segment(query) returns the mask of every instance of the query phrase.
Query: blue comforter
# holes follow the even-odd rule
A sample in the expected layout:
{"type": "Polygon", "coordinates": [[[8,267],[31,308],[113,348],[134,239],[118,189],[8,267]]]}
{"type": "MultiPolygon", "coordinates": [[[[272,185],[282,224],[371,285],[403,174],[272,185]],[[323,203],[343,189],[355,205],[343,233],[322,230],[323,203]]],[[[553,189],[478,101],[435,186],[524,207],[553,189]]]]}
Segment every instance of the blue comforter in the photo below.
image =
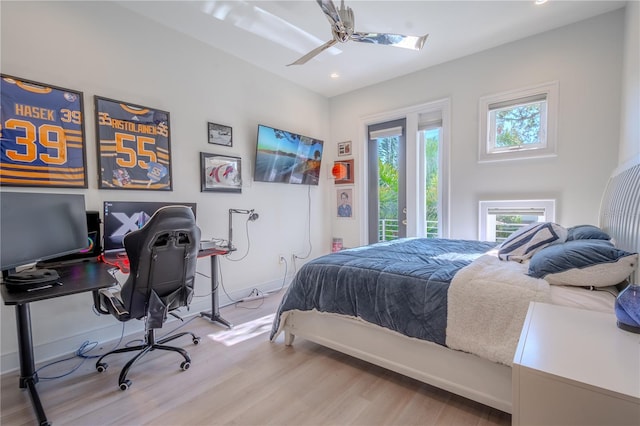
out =
{"type": "Polygon", "coordinates": [[[494,247],[497,243],[463,240],[408,238],[345,250],[320,257],[304,265],[296,275],[281,302],[275,317],[270,338],[274,339],[279,331],[281,313],[291,310],[314,310],[356,317],[411,337],[427,340],[444,345],[446,337],[447,295],[449,284],[457,271],[494,247]]]}

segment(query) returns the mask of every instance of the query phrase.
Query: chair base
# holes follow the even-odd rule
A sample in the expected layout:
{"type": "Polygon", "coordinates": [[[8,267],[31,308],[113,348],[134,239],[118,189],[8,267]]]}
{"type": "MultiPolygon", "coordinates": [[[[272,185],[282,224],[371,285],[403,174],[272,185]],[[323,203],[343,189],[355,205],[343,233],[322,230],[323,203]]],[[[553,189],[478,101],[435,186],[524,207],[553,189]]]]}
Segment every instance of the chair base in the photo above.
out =
{"type": "Polygon", "coordinates": [[[185,359],[180,365],[181,370],[187,370],[190,366],[191,360],[186,350],[178,347],[165,345],[165,343],[186,335],[191,335],[193,344],[198,344],[201,339],[191,332],[185,332],[179,333],[163,338],[156,342],[154,329],[149,329],[147,333],[144,344],[130,347],[119,348],[102,355],[96,362],[96,371],[101,372],[106,371],[108,364],[102,361],[108,355],[119,353],[140,351],[132,359],[127,362],[121,371],[118,382],[120,389],[125,390],[131,386],[132,382],[127,379],[127,375],[134,364],[146,354],[151,351],[156,350],[160,350],[171,351],[179,353],[185,359]]]}

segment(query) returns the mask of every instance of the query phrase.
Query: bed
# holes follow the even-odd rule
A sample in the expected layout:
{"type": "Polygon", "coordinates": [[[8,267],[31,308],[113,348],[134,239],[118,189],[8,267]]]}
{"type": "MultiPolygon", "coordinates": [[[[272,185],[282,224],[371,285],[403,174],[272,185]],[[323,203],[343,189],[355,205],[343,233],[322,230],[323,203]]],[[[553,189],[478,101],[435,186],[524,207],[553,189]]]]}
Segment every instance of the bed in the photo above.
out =
{"type": "Polygon", "coordinates": [[[564,228],[558,225],[532,226],[531,237],[517,236],[505,247],[479,241],[407,239],[351,249],[317,258],[303,266],[297,273],[282,300],[275,317],[270,337],[272,341],[283,331],[285,345],[292,345],[295,337],[303,338],[503,411],[510,413],[512,408],[511,362],[530,300],[612,312],[616,289],[613,285],[636,273],[640,244],[640,163],[612,175],[602,199],[599,226],[564,228]],[[562,264],[561,260],[583,258],[583,250],[597,250],[597,256],[615,256],[600,262],[588,257],[587,262],[551,272],[548,265],[562,264]],[[590,288],[584,288],[579,284],[589,280],[590,288]],[[573,255],[578,247],[581,256],[573,255]]]}

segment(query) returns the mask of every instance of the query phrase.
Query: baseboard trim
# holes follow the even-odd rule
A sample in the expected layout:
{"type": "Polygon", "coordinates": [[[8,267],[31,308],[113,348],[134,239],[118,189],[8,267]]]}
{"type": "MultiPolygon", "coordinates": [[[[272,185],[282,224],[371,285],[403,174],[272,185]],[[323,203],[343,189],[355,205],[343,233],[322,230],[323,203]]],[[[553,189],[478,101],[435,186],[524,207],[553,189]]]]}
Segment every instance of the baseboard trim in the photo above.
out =
{"type": "MultiPolygon", "coordinates": [[[[108,346],[122,337],[123,342],[129,341],[137,334],[144,336],[144,325],[142,321],[130,321],[121,324],[114,319],[114,323],[108,326],[94,329],[71,336],[65,337],[53,342],[41,344],[34,343],[34,356],[37,368],[59,359],[73,355],[85,342],[98,342],[92,352],[98,354],[114,348],[108,346]]],[[[227,293],[223,290],[219,294],[219,307],[229,306],[239,302],[255,288],[267,295],[281,289],[283,285],[283,279],[279,279],[227,293]]],[[[203,311],[211,311],[211,295],[196,297],[191,303],[189,311],[183,310],[181,316],[185,319],[189,319],[203,311]]],[[[19,362],[17,350],[0,355],[0,374],[10,373],[19,370],[19,362]]],[[[164,328],[170,330],[172,325],[179,320],[170,317],[164,328]]],[[[288,277],[284,280],[288,284],[292,277],[288,277]]],[[[32,327],[38,327],[34,323],[32,327]]]]}

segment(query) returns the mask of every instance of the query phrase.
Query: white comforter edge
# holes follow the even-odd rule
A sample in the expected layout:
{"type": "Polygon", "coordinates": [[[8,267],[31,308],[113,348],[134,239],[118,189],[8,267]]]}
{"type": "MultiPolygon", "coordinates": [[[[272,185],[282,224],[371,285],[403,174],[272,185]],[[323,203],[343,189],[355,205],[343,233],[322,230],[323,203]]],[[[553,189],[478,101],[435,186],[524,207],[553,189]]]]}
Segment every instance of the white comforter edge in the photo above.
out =
{"type": "Polygon", "coordinates": [[[550,302],[550,285],[544,280],[526,276],[527,265],[511,261],[501,261],[495,256],[486,254],[482,256],[463,268],[454,276],[448,291],[446,345],[451,348],[475,354],[489,360],[511,366],[530,301],[550,302]]]}

